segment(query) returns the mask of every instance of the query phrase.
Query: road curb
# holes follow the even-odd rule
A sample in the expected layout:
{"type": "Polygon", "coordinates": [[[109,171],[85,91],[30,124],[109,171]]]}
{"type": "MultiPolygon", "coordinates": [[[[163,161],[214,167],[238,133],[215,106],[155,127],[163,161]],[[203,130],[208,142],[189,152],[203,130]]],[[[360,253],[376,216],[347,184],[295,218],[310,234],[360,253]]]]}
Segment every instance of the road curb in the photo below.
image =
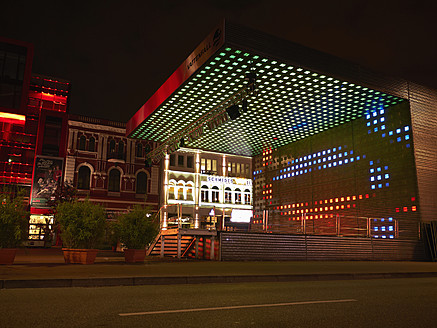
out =
{"type": "Polygon", "coordinates": [[[396,272],[392,273],[346,273],[324,274],[281,275],[244,275],[222,276],[194,276],[134,277],[100,278],[78,278],[54,279],[0,280],[0,289],[40,288],[55,288],[78,287],[102,287],[125,286],[162,285],[187,284],[231,283],[262,282],[282,282],[305,281],[351,280],[388,279],[411,278],[422,278],[437,277],[437,272],[396,272]]]}

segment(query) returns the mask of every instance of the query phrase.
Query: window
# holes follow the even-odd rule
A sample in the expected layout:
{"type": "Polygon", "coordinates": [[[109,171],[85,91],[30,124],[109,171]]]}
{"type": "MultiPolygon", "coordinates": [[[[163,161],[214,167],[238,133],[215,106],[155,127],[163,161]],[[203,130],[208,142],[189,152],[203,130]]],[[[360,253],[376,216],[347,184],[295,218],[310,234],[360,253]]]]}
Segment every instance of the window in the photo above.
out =
{"type": "Polygon", "coordinates": [[[250,191],[251,190],[248,189],[244,190],[244,203],[248,205],[251,203],[251,198],[250,191]]]}
{"type": "Polygon", "coordinates": [[[217,160],[214,160],[202,158],[201,161],[201,172],[206,174],[210,174],[218,172],[217,171],[217,160]]]}
{"type": "Polygon", "coordinates": [[[201,200],[202,202],[206,202],[210,201],[207,199],[209,198],[208,195],[209,191],[207,185],[206,187],[205,185],[201,187],[201,200]]]}
{"type": "Polygon", "coordinates": [[[90,177],[91,171],[88,166],[83,166],[79,168],[78,172],[77,189],[82,189],[89,190],[90,188],[90,177]]]}
{"type": "Polygon", "coordinates": [[[190,168],[194,168],[194,156],[187,156],[187,167],[190,168]]]}
{"type": "Polygon", "coordinates": [[[232,192],[230,188],[228,187],[226,187],[225,190],[225,203],[232,203],[232,192]]]}
{"type": "Polygon", "coordinates": [[[183,200],[185,199],[184,194],[184,185],[181,181],[179,184],[178,182],[177,198],[179,200],[183,200]]]}
{"type": "Polygon", "coordinates": [[[124,153],[124,142],[122,141],[120,141],[118,145],[118,153],[121,157],[124,153]]]}
{"type": "Polygon", "coordinates": [[[191,201],[193,200],[193,185],[189,184],[187,186],[187,196],[186,200],[191,201]]]}
{"type": "Polygon", "coordinates": [[[175,199],[175,186],[174,182],[170,182],[169,184],[169,188],[168,199],[172,199],[171,200],[175,199]]]}
{"type": "Polygon", "coordinates": [[[146,194],[147,192],[147,180],[148,182],[147,174],[144,172],[140,172],[137,174],[136,185],[136,193],[139,194],[146,194]]]}
{"type": "Polygon", "coordinates": [[[109,143],[109,153],[114,153],[115,151],[116,144],[114,140],[112,138],[109,143]]]}
{"type": "Polygon", "coordinates": [[[143,147],[141,143],[137,143],[136,148],[136,157],[142,157],[143,155],[143,147]]]}
{"type": "Polygon", "coordinates": [[[212,187],[212,202],[217,203],[219,202],[219,188],[217,186],[213,186],[215,187],[212,187]]]}
{"type": "Polygon", "coordinates": [[[178,166],[184,166],[184,156],[180,155],[178,155],[178,166]]]}
{"type": "Polygon", "coordinates": [[[95,139],[94,137],[90,137],[88,144],[88,151],[93,152],[95,151],[95,139]]]}
{"type": "Polygon", "coordinates": [[[83,135],[81,135],[79,139],[78,149],[81,150],[86,150],[86,137],[83,135]]]}
{"type": "Polygon", "coordinates": [[[241,191],[238,187],[236,190],[235,188],[235,204],[241,204],[242,199],[241,195],[241,191]]]}
{"type": "Polygon", "coordinates": [[[113,192],[119,192],[120,190],[120,171],[117,169],[112,169],[109,173],[108,187],[108,191],[113,192]]]}
{"type": "Polygon", "coordinates": [[[176,156],[175,154],[171,154],[170,157],[170,166],[175,166],[176,164],[176,156]]]}

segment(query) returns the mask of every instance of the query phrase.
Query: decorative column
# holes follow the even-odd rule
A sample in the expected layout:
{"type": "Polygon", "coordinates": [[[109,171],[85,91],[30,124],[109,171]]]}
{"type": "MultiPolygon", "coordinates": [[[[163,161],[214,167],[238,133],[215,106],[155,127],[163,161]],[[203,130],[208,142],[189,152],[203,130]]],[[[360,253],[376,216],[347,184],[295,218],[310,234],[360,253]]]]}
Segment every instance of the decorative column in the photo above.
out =
{"type": "Polygon", "coordinates": [[[199,215],[198,211],[199,209],[200,189],[200,160],[200,152],[196,152],[195,159],[195,179],[194,184],[195,182],[194,189],[194,193],[195,217],[194,228],[197,229],[199,228],[199,215]]]}
{"type": "Polygon", "coordinates": [[[166,153],[164,161],[164,187],[163,198],[164,196],[163,203],[164,205],[162,210],[161,221],[161,226],[162,230],[167,230],[167,225],[168,227],[167,220],[167,216],[168,196],[168,189],[169,175],[168,168],[169,170],[169,166],[170,154],[166,153]]]}

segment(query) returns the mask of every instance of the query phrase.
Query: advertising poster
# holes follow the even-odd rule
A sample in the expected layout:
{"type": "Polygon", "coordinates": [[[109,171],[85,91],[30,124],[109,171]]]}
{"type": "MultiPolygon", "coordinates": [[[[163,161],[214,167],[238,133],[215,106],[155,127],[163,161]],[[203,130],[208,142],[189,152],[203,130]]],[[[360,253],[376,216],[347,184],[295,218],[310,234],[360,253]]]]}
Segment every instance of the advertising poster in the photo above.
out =
{"type": "Polygon", "coordinates": [[[48,157],[36,156],[35,162],[31,198],[31,207],[36,208],[46,209],[50,208],[49,201],[54,198],[54,195],[58,187],[62,182],[63,159],[55,157],[48,157]]]}

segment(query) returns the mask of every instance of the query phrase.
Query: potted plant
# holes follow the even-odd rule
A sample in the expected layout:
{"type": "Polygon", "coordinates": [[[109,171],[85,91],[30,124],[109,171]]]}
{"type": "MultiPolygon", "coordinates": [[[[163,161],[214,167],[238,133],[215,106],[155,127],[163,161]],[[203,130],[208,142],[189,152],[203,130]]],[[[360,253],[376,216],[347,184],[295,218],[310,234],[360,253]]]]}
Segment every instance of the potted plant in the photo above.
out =
{"type": "Polygon", "coordinates": [[[116,234],[120,242],[127,248],[124,252],[125,256],[125,261],[129,263],[140,262],[144,262],[146,251],[145,247],[152,242],[158,233],[159,229],[159,224],[157,224],[156,220],[152,215],[149,208],[143,208],[140,206],[135,206],[130,212],[120,215],[115,225],[116,230],[116,234]]]}
{"type": "Polygon", "coordinates": [[[63,246],[64,259],[66,263],[93,264],[95,260],[98,250],[96,248],[103,236],[106,224],[106,215],[104,210],[100,205],[92,203],[87,199],[84,201],[73,201],[60,203],[56,208],[56,221],[59,225],[63,246]]]}
{"type": "Polygon", "coordinates": [[[0,194],[1,205],[0,203],[0,264],[12,264],[15,258],[17,248],[21,245],[23,241],[27,239],[29,214],[24,210],[23,199],[19,193],[17,197],[14,198],[11,193],[3,191],[0,194]]]}

